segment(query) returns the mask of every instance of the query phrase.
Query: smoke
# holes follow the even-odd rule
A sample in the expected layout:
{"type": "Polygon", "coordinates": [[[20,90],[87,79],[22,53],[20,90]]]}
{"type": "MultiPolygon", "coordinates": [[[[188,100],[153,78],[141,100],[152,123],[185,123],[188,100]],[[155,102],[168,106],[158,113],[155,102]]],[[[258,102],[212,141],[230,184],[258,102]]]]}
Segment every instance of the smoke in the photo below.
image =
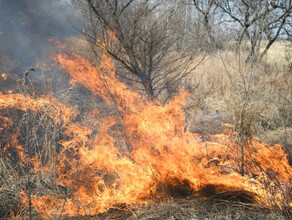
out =
{"type": "Polygon", "coordinates": [[[70,2],[63,0],[0,0],[0,52],[2,55],[0,58],[0,72],[20,73],[26,68],[35,64],[37,58],[44,56],[44,51],[53,47],[53,43],[48,40],[52,38],[57,40],[61,40],[66,37],[78,34],[81,26],[76,11],[70,6],[70,2]],[[8,71],[5,71],[5,64],[8,61],[1,61],[5,57],[14,63],[14,67],[8,71]]]}

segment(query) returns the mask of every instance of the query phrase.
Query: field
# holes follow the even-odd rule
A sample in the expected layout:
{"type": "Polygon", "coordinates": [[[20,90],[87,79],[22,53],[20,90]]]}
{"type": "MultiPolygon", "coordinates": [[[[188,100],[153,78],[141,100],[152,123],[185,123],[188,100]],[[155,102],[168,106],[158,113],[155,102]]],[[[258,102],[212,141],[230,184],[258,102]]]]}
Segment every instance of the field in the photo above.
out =
{"type": "MultiPolygon", "coordinates": [[[[91,62],[74,53],[59,52],[48,65],[46,60],[39,60],[37,67],[43,73],[37,77],[28,71],[22,77],[16,74],[4,75],[0,79],[1,90],[0,99],[1,174],[0,203],[1,217],[23,218],[29,216],[33,218],[72,219],[210,219],[285,219],[291,217],[292,107],[292,85],[291,60],[288,55],[291,49],[287,43],[278,42],[271,49],[263,62],[252,65],[245,62],[246,52],[237,53],[227,50],[198,56],[194,62],[204,60],[194,71],[183,80],[181,88],[172,99],[163,104],[158,100],[151,101],[142,96],[136,87],[132,88],[115,76],[118,65],[103,53],[100,63],[93,67],[91,62]]],[[[68,45],[74,43],[81,55],[88,58],[92,56],[86,44],[73,38],[66,41],[68,45]]]]}
{"type": "Polygon", "coordinates": [[[198,67],[191,76],[185,80],[185,88],[192,90],[192,96],[190,100],[190,104],[189,113],[193,122],[190,124],[210,122],[210,126],[205,123],[206,133],[214,132],[212,123],[218,119],[219,121],[223,119],[235,126],[246,126],[242,129],[251,129],[252,135],[256,138],[271,143],[280,143],[286,147],[288,153],[292,145],[291,138],[291,97],[292,93],[291,60],[291,45],[283,42],[276,42],[269,51],[263,62],[257,65],[251,66],[245,63],[245,56],[244,51],[240,54],[236,54],[231,51],[221,51],[215,54],[209,55],[205,58],[203,64],[198,67]],[[247,117],[244,124],[238,125],[246,119],[241,117],[247,117]],[[244,115],[238,115],[244,110],[244,115]]]}

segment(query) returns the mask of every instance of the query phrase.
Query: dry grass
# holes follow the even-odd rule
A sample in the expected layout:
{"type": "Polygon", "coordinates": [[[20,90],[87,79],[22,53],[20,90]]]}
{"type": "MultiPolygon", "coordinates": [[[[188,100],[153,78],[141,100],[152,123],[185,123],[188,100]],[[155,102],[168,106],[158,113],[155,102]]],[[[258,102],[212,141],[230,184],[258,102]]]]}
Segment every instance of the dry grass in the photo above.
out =
{"type": "MultiPolygon", "coordinates": [[[[257,137],[264,141],[283,144],[286,148],[287,152],[291,152],[292,142],[289,133],[292,128],[292,77],[288,63],[283,63],[280,69],[279,64],[262,62],[251,66],[244,62],[244,54],[236,54],[230,51],[221,51],[207,57],[202,65],[190,76],[184,82],[184,87],[192,92],[186,110],[189,122],[193,131],[207,134],[223,132],[219,125],[227,122],[233,125],[236,132],[243,133],[248,136],[257,137]]],[[[280,41],[278,47],[282,46],[280,41]]]]}
{"type": "Polygon", "coordinates": [[[266,56],[265,61],[270,64],[275,64],[280,67],[286,65],[291,65],[292,59],[292,47],[291,42],[282,41],[278,41],[274,43],[268,51],[266,56]]]}
{"type": "MultiPolygon", "coordinates": [[[[281,220],[287,219],[283,215],[273,212],[263,207],[253,204],[246,204],[233,202],[233,203],[226,201],[217,201],[202,199],[191,200],[181,199],[177,199],[175,200],[166,201],[163,203],[156,203],[145,205],[126,206],[114,207],[104,213],[94,216],[80,217],[80,219],[102,219],[137,220],[135,219],[144,220],[158,220],[162,219],[169,220],[197,220],[201,219],[208,220],[206,219],[219,220],[234,220],[245,219],[243,220],[256,219],[281,220]]],[[[71,219],[73,218],[63,217],[61,219],[71,219]]]]}
{"type": "Polygon", "coordinates": [[[216,202],[209,200],[204,200],[201,199],[193,201],[184,200],[170,201],[163,204],[148,207],[145,209],[141,209],[136,212],[136,216],[134,215],[131,219],[141,219],[145,220],[152,219],[186,219],[217,219],[215,220],[224,219],[284,219],[284,217],[278,214],[272,213],[265,209],[256,205],[236,203],[231,203],[227,201],[216,202]]]}
{"type": "MultiPolygon", "coordinates": [[[[191,92],[186,109],[188,123],[193,131],[205,135],[222,132],[224,128],[223,123],[231,123],[235,131],[258,137],[264,141],[283,144],[292,156],[292,141],[291,137],[292,127],[292,76],[289,67],[291,60],[285,58],[285,54],[282,49],[288,46],[279,42],[268,52],[267,62],[256,65],[250,66],[244,62],[244,56],[236,55],[232,52],[226,51],[208,56],[195,72],[184,80],[184,87],[191,92]],[[282,62],[281,59],[277,59],[279,54],[287,63],[282,62]]],[[[225,201],[215,203],[211,200],[196,199],[198,200],[181,200],[167,201],[162,203],[129,207],[125,206],[115,207],[102,214],[84,219],[205,219],[285,219],[283,216],[259,206],[250,204],[232,203],[225,201]]],[[[26,188],[27,178],[23,167],[19,169],[10,158],[1,155],[0,162],[1,176],[0,199],[0,216],[7,216],[11,208],[16,206],[19,201],[19,193],[26,188]]],[[[45,158],[54,159],[52,155],[57,151],[57,143],[50,140],[57,140],[58,127],[49,116],[41,112],[31,113],[31,129],[30,138],[41,139],[40,148],[34,150],[45,158]]],[[[58,189],[54,189],[53,176],[32,175],[35,190],[39,192],[53,191],[58,193],[58,189]]],[[[16,120],[22,117],[23,112],[18,112],[19,118],[14,115],[16,120]]],[[[0,137],[4,137],[5,133],[0,133],[0,137]]],[[[1,115],[7,114],[1,111],[1,115]]],[[[56,219],[60,219],[59,215],[56,219]]]]}

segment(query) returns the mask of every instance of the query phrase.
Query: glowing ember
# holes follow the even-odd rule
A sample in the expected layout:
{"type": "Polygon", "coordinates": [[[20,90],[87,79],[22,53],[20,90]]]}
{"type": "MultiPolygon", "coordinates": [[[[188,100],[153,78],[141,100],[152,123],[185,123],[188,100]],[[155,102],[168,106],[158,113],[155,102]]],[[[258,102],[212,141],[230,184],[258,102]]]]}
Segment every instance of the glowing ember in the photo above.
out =
{"type": "MultiPolygon", "coordinates": [[[[288,163],[285,153],[279,145],[269,146],[254,140],[246,148],[245,163],[246,175],[242,177],[239,173],[241,162],[240,147],[230,140],[233,134],[227,130],[225,134],[212,136],[209,141],[202,141],[200,136],[185,130],[185,116],[182,107],[188,94],[184,91],[164,105],[155,100],[149,102],[137,93],[129,89],[115,77],[115,69],[109,57],[104,54],[99,66],[95,67],[88,61],[78,55],[59,54],[56,58],[63,69],[71,75],[73,84],[79,83],[104,100],[106,105],[115,110],[115,114],[103,118],[97,110],[93,110],[83,117],[94,122],[89,123],[73,120],[79,113],[75,109],[67,107],[55,99],[42,98],[36,99],[18,94],[0,94],[0,109],[9,108],[16,108],[22,110],[29,109],[35,112],[41,106],[59,123],[63,125],[62,134],[64,138],[58,142],[62,147],[58,155],[55,170],[43,169],[47,172],[56,172],[57,180],[57,185],[64,188],[66,192],[66,198],[62,195],[57,196],[36,194],[32,196],[32,204],[42,217],[64,214],[75,215],[91,215],[103,212],[116,204],[130,204],[151,202],[155,199],[164,199],[176,197],[215,196],[241,193],[243,200],[271,205],[270,198],[277,198],[276,204],[281,205],[285,194],[283,190],[289,190],[291,186],[291,168],[288,163]],[[274,188],[273,192],[267,190],[274,188]]],[[[40,172],[36,156],[32,167],[36,172],[40,172]]],[[[12,123],[8,118],[3,117],[4,129],[12,123]]],[[[22,204],[28,204],[27,196],[22,192],[22,204]]]]}
{"type": "Polygon", "coordinates": [[[6,73],[2,73],[1,76],[5,81],[7,78],[7,74],[6,73]]]}

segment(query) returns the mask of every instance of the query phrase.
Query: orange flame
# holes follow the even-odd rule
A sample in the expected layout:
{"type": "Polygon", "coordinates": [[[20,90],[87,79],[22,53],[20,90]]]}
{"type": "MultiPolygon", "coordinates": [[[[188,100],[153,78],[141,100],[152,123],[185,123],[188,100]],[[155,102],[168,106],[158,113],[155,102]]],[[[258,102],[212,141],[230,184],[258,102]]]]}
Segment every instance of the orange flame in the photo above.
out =
{"type": "Polygon", "coordinates": [[[2,73],[1,76],[5,81],[7,78],[7,74],[6,73],[2,73]]]}
{"type": "MultiPolygon", "coordinates": [[[[157,199],[172,198],[178,195],[187,196],[203,196],[216,195],[228,191],[242,191],[249,195],[250,200],[268,205],[271,197],[278,198],[276,202],[280,204],[284,197],[283,188],[290,189],[292,170],[288,163],[286,155],[280,145],[270,146],[254,140],[245,148],[245,166],[247,171],[245,177],[239,174],[241,163],[240,147],[230,140],[232,133],[228,131],[224,134],[211,136],[209,141],[202,141],[199,135],[185,130],[185,116],[182,107],[185,103],[185,98],[188,94],[184,91],[164,105],[160,104],[157,100],[149,101],[130,89],[115,77],[115,69],[109,56],[104,54],[99,66],[95,67],[87,60],[76,54],[58,54],[57,59],[63,69],[71,75],[73,83],[79,83],[90,90],[96,95],[103,98],[105,104],[113,109],[114,114],[110,114],[106,117],[102,117],[96,109],[90,112],[85,116],[94,123],[73,122],[72,118],[81,113],[75,109],[67,107],[55,99],[42,98],[36,99],[18,94],[0,94],[0,109],[7,108],[30,109],[34,111],[43,106],[48,107],[54,105],[52,116],[64,122],[63,138],[59,143],[62,147],[56,167],[57,179],[57,184],[63,187],[67,193],[66,197],[49,195],[33,195],[32,204],[43,217],[62,214],[77,215],[91,215],[105,211],[115,204],[123,204],[146,203],[157,199]],[[276,188],[273,192],[267,191],[267,183],[270,188],[276,188]],[[98,133],[94,134],[97,129],[98,133]]],[[[23,194],[23,204],[27,204],[27,198],[23,194]]],[[[10,123],[9,119],[3,118],[8,127],[10,123]]]]}

